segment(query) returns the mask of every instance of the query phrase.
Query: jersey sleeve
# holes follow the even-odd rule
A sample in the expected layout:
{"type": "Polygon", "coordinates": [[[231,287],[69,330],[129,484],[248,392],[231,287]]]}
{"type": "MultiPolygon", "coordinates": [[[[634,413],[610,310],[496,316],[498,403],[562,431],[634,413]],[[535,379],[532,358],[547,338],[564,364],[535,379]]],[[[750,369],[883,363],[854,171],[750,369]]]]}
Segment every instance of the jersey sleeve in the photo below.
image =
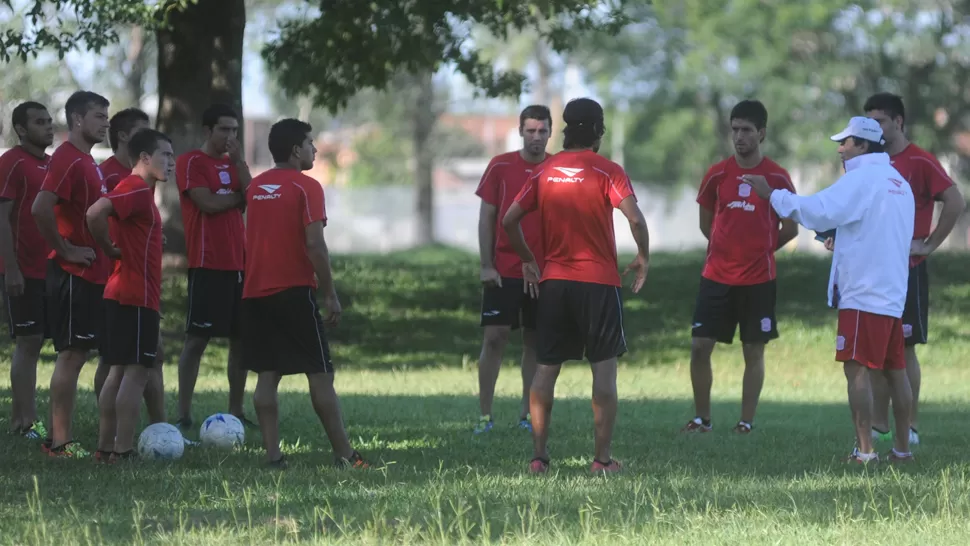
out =
{"type": "Polygon", "coordinates": [[[769,184],[772,188],[779,189],[784,189],[796,195],[797,192],[791,180],[789,173],[785,169],[780,169],[775,172],[771,172],[767,178],[769,184]]]}
{"type": "Polygon", "coordinates": [[[479,184],[475,192],[484,202],[497,207],[500,205],[500,166],[502,163],[493,159],[489,164],[481,179],[479,184]]]}
{"type": "Polygon", "coordinates": [[[927,190],[932,197],[938,200],[941,194],[954,184],[953,180],[950,178],[941,164],[936,157],[928,153],[923,156],[924,161],[921,161],[924,180],[926,181],[927,190]]]}
{"type": "Polygon", "coordinates": [[[770,198],[771,204],[781,218],[791,218],[807,228],[819,232],[828,231],[861,219],[867,209],[870,199],[866,198],[866,183],[859,177],[845,175],[832,185],[812,195],[798,196],[787,190],[783,189],[773,191],[770,198]]]}
{"type": "Polygon", "coordinates": [[[622,169],[618,169],[610,175],[606,189],[611,204],[613,208],[618,208],[620,203],[628,197],[632,196],[636,199],[632,184],[626,172],[622,169]]]}
{"type": "Polygon", "coordinates": [[[696,198],[696,202],[705,208],[712,211],[716,209],[717,198],[718,180],[723,171],[718,169],[718,164],[709,168],[703,179],[696,198]]]}
{"type": "Polygon", "coordinates": [[[40,190],[54,193],[61,200],[66,201],[70,201],[77,178],[77,173],[80,168],[80,159],[75,160],[65,165],[63,161],[51,160],[49,163],[47,172],[40,190]]]}
{"type": "Polygon", "coordinates": [[[542,171],[540,171],[528,179],[516,196],[514,202],[518,203],[521,208],[526,212],[530,212],[535,211],[538,207],[538,181],[542,171]]]}
{"type": "Polygon", "coordinates": [[[188,158],[183,166],[177,172],[176,177],[180,192],[184,193],[192,189],[199,188],[211,189],[207,179],[207,174],[203,162],[198,160],[198,156],[193,156],[188,158]]]}
{"type": "Polygon", "coordinates": [[[114,214],[121,220],[125,220],[129,218],[146,214],[152,214],[151,208],[152,198],[151,192],[149,188],[139,188],[133,189],[126,184],[119,184],[114,191],[109,192],[106,196],[111,202],[114,209],[114,214]]]}
{"type": "Polygon", "coordinates": [[[24,190],[24,185],[22,184],[23,176],[21,172],[22,161],[10,154],[0,156],[0,200],[6,200],[15,201],[24,190]]]}
{"type": "Polygon", "coordinates": [[[314,222],[321,221],[325,227],[327,220],[325,202],[325,195],[322,186],[314,180],[304,182],[301,186],[304,191],[304,199],[302,215],[304,227],[314,222]]]}

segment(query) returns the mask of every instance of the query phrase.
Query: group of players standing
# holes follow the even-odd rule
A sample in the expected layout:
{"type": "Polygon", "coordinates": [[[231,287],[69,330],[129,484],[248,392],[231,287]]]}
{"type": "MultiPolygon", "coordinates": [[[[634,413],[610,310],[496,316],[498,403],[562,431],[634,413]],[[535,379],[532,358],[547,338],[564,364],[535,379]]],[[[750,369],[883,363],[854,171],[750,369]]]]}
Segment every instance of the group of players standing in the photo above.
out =
{"type": "MultiPolygon", "coordinates": [[[[473,432],[480,435],[493,429],[492,406],[496,381],[511,330],[522,328],[523,343],[522,368],[523,392],[518,427],[532,431],[535,448],[530,470],[543,473],[549,467],[546,438],[554,384],[563,360],[586,358],[592,365],[596,441],[593,471],[617,471],[622,466],[609,455],[616,406],[616,358],[626,351],[612,221],[612,206],[620,209],[629,221],[640,252],[632,266],[640,271],[634,290],[642,285],[648,258],[647,232],[627,177],[622,168],[596,155],[603,129],[602,110],[590,100],[571,101],[564,113],[564,151],[551,157],[544,152],[553,124],[548,108],[533,105],[521,111],[519,128],[524,148],[492,158],[476,191],[482,202],[479,223],[484,340],[479,362],[480,418],[473,432]],[[542,291],[552,297],[536,299],[535,268],[541,269],[542,291]],[[543,213],[521,216],[538,206],[543,213]],[[528,249],[537,250],[538,266],[528,249]]],[[[685,433],[711,433],[711,356],[717,342],[731,344],[739,328],[745,364],[740,419],[732,430],[739,434],[751,433],[765,375],[764,346],[779,336],[776,318],[776,266],[774,253],[797,236],[798,226],[793,219],[780,217],[767,200],[754,194],[751,179],[763,180],[767,188],[796,192],[787,171],[761,153],[766,134],[767,110],[758,100],[743,100],[729,114],[735,154],[709,168],[700,185],[698,195],[700,230],[709,242],[692,320],[691,369],[695,416],[680,430],[685,433]]],[[[868,152],[885,150],[891,165],[909,182],[916,205],[905,303],[901,319],[906,377],[912,388],[912,406],[896,424],[894,460],[912,458],[907,445],[919,443],[917,413],[921,376],[915,346],[928,342],[928,278],[926,257],[943,243],[966,206],[962,196],[937,159],[905,137],[905,110],[900,97],[882,92],[867,99],[864,113],[880,127],[882,143],[872,143],[868,152]],[[936,228],[931,230],[935,202],[943,204],[936,228]]],[[[890,387],[884,374],[870,374],[863,389],[853,386],[848,365],[857,355],[839,347],[835,359],[845,362],[851,392],[872,392],[871,440],[889,440],[890,387]]],[[[850,460],[866,462],[870,456],[870,438],[859,438],[850,460]]],[[[835,246],[832,238],[818,237],[831,252],[835,246]]],[[[861,364],[882,370],[884,363],[874,361],[861,364]]],[[[850,396],[854,413],[858,403],[850,396]]]]}
{"type": "Polygon", "coordinates": [[[247,372],[259,374],[253,402],[270,465],[280,467],[287,463],[279,448],[277,387],[282,374],[307,374],[312,403],[330,439],[338,466],[362,467],[367,465],[348,440],[333,383],[333,369],[316,294],[318,283],[324,295],[327,324],[337,324],[342,310],[333,283],[323,230],[327,220],[321,184],[301,173],[312,167],[316,152],[308,123],[286,118],[272,125],[267,143],[276,166],[253,179],[240,151],[237,114],[230,106],[215,104],[202,113],[202,147],[175,157],[170,138],[151,128],[148,115],[137,109],[125,109],[108,118],[109,101],[96,93],[79,90],[64,105],[70,135],[49,157],[45,151],[53,142],[53,120],[46,106],[32,101],[16,106],[11,121],[21,143],[0,157],[0,255],[5,263],[4,287],[11,334],[16,341],[11,371],[13,398],[11,432],[42,440],[42,451],[54,457],[84,457],[90,454],[71,434],[79,373],[92,350],[101,353],[95,382],[100,418],[95,460],[109,463],[134,457],[134,436],[143,397],[152,423],[165,422],[160,315],[163,234],[162,220],[154,199],[156,183],[174,180],[178,185],[189,265],[186,337],[179,363],[179,427],[192,428],[191,403],[201,358],[211,338],[229,338],[229,411],[251,427],[242,410],[247,372]],[[50,384],[50,431],[37,416],[35,400],[36,366],[45,336],[52,339],[57,357],[50,384]],[[99,165],[91,155],[91,149],[108,137],[114,155],[99,165]]]}

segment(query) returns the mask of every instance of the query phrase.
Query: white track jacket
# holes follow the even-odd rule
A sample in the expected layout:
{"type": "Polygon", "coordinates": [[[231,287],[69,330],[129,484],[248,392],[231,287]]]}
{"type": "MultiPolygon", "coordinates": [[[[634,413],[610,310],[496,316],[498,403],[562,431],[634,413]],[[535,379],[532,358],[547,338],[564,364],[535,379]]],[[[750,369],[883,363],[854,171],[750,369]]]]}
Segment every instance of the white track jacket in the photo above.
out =
{"type": "Polygon", "coordinates": [[[795,195],[786,190],[774,190],[769,201],[780,217],[792,219],[807,228],[821,232],[836,229],[834,253],[828,286],[829,306],[900,318],[903,312],[908,284],[910,247],[914,231],[915,203],[910,185],[891,164],[887,153],[873,153],[858,156],[845,162],[846,173],[831,186],[815,194],[806,196],[795,195]]]}

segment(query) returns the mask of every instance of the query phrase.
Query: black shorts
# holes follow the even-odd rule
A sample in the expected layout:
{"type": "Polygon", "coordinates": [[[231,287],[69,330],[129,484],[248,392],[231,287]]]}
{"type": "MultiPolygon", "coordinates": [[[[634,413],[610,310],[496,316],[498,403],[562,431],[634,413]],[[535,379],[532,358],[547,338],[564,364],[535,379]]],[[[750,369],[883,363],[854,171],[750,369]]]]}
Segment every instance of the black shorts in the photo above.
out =
{"type": "Polygon", "coordinates": [[[106,299],[104,303],[105,313],[105,332],[101,353],[104,363],[109,366],[126,366],[139,365],[149,368],[154,367],[158,348],[160,324],[160,314],[152,309],[142,307],[123,305],[114,300],[106,299]]]}
{"type": "Polygon", "coordinates": [[[46,282],[48,327],[56,351],[72,349],[89,351],[99,349],[102,338],[104,315],[103,299],[104,285],[95,284],[66,272],[53,260],[49,260],[46,282]]]}
{"type": "Polygon", "coordinates": [[[231,271],[200,268],[188,269],[188,305],[185,329],[186,333],[209,338],[235,338],[239,331],[239,318],[243,284],[243,273],[239,271],[231,271]]]}
{"type": "Polygon", "coordinates": [[[7,294],[2,274],[0,276],[0,287],[3,287],[3,296],[8,324],[11,338],[36,336],[41,335],[49,337],[46,318],[46,280],[24,278],[24,291],[20,296],[14,297],[7,294]]]}
{"type": "Polygon", "coordinates": [[[913,346],[919,344],[926,344],[928,339],[929,282],[927,261],[925,259],[909,270],[908,285],[906,300],[902,317],[904,341],[906,346],[913,346]]]}
{"type": "Polygon", "coordinates": [[[483,287],[481,307],[481,326],[509,326],[514,330],[521,327],[534,330],[536,326],[537,301],[523,291],[524,281],[519,278],[501,277],[502,287],[488,286],[483,287]]]}
{"type": "Polygon", "coordinates": [[[591,364],[623,355],[627,349],[623,325],[623,308],[620,289],[610,285],[553,279],[540,282],[537,309],[537,360],[540,364],[558,365],[568,360],[581,360],[584,356],[591,364]]]}
{"type": "Polygon", "coordinates": [[[720,283],[702,277],[696,301],[692,327],[692,337],[709,338],[722,343],[732,344],[736,330],[739,325],[741,343],[766,343],[779,337],[776,320],[776,281],[744,286],[733,286],[720,283]]]}
{"type": "Polygon", "coordinates": [[[317,304],[315,291],[310,287],[293,287],[268,296],[242,300],[240,328],[242,339],[242,363],[244,368],[257,373],[274,372],[283,375],[325,373],[333,373],[333,366],[320,312],[317,304]]]}

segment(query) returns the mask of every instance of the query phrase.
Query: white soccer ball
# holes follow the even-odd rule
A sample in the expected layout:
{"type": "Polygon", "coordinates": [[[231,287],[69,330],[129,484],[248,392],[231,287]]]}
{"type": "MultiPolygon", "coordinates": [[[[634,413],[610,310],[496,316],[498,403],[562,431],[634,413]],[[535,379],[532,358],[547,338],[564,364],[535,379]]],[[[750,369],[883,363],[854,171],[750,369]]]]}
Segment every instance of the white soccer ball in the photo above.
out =
{"type": "Polygon", "coordinates": [[[183,455],[184,447],[184,439],[178,428],[168,423],[155,423],[145,428],[139,436],[137,449],[141,458],[151,460],[173,460],[178,459],[183,455]]]}
{"type": "Polygon", "coordinates": [[[228,449],[242,444],[245,438],[244,427],[240,420],[231,414],[217,413],[207,418],[201,426],[200,433],[200,440],[204,446],[211,446],[228,449]]]}

